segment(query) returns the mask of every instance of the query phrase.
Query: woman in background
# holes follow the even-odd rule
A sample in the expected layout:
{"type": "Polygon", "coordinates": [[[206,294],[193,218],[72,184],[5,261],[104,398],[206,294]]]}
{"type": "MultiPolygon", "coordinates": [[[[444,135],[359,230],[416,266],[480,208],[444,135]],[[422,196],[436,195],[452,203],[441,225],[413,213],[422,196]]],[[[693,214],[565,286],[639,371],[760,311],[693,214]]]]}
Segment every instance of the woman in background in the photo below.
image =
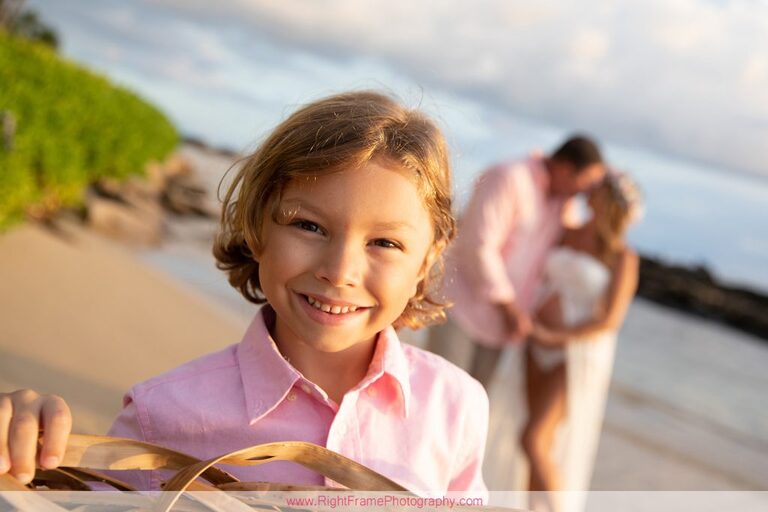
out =
{"type": "MultiPolygon", "coordinates": [[[[526,380],[525,396],[529,414],[521,439],[522,447],[530,463],[529,486],[530,491],[588,491],[596,454],[613,364],[617,334],[637,287],[639,262],[638,254],[626,245],[625,230],[639,215],[641,209],[639,189],[627,174],[609,173],[603,182],[590,193],[588,201],[593,213],[592,218],[580,228],[566,231],[560,245],[551,252],[545,264],[540,304],[535,317],[533,332],[525,354],[526,380]]],[[[580,510],[585,496],[581,493],[568,493],[569,500],[546,493],[533,493],[531,506],[536,510],[580,510]]]]}

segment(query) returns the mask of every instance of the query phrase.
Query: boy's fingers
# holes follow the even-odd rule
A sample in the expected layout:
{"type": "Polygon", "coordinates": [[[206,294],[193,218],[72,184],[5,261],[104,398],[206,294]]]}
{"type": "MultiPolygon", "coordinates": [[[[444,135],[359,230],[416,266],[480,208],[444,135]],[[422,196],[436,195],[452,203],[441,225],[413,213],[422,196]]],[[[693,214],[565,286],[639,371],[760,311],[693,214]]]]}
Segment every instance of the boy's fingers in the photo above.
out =
{"type": "Polygon", "coordinates": [[[25,390],[12,393],[13,413],[8,431],[8,442],[11,466],[10,472],[21,482],[25,484],[30,482],[34,476],[39,426],[40,402],[40,395],[31,391],[25,390]]]}
{"type": "Polygon", "coordinates": [[[52,469],[58,466],[62,459],[66,448],[67,440],[71,430],[72,422],[71,412],[64,400],[57,396],[53,395],[45,396],[44,399],[41,416],[43,431],[43,444],[40,456],[40,465],[45,468],[52,469]]]}
{"type": "Polygon", "coordinates": [[[8,448],[8,432],[13,409],[11,400],[9,396],[5,394],[0,395],[0,474],[6,473],[10,468],[10,458],[8,448]]]}

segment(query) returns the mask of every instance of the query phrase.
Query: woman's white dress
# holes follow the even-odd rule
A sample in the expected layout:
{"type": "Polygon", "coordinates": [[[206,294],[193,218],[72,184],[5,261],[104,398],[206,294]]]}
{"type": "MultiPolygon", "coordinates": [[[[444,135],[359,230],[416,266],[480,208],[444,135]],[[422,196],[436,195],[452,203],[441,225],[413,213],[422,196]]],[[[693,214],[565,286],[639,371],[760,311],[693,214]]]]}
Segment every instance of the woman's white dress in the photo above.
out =
{"type": "MultiPolygon", "coordinates": [[[[573,340],[559,353],[539,350],[533,355],[544,364],[557,364],[558,357],[566,361],[567,411],[553,446],[553,456],[560,470],[563,489],[569,491],[588,491],[599,440],[615,353],[616,332],[606,332],[583,339],[573,340]]],[[[493,462],[485,467],[485,476],[491,490],[520,490],[526,488],[528,471],[524,455],[519,445],[519,437],[526,420],[523,381],[524,366],[521,348],[508,351],[500,366],[490,390],[494,404],[503,404],[495,411],[491,410],[491,428],[489,433],[488,454],[493,453],[493,462]],[[509,417],[514,419],[514,424],[510,425],[509,417]]],[[[552,251],[545,264],[541,299],[545,300],[550,294],[559,294],[564,323],[568,326],[575,326],[591,319],[602,302],[610,282],[610,271],[604,264],[589,254],[560,246],[552,251]]],[[[583,508],[585,494],[580,492],[564,493],[563,508],[566,512],[578,511],[583,508]]]]}

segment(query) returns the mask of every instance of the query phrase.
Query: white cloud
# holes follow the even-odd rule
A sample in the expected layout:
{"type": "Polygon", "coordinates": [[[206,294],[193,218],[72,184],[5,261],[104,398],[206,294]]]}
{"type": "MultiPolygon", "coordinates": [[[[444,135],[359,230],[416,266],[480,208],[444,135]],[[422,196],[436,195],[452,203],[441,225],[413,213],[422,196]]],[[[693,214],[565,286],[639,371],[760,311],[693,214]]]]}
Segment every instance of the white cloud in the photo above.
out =
{"type": "Polygon", "coordinates": [[[718,6],[711,3],[694,0],[679,0],[675,2],[667,2],[662,5],[656,2],[651,2],[649,8],[660,9],[651,27],[651,35],[664,50],[682,58],[695,57],[704,49],[712,50],[726,44],[728,24],[734,19],[722,13],[724,5],[718,6]]]}
{"type": "MultiPolygon", "coordinates": [[[[244,77],[257,58],[263,71],[265,59],[283,58],[268,55],[268,40],[295,53],[286,64],[314,55],[344,63],[370,61],[400,72],[428,88],[451,91],[524,116],[558,126],[579,127],[609,139],[768,174],[768,58],[768,6],[767,2],[692,0],[567,1],[543,0],[535,2],[492,0],[465,1],[347,0],[320,2],[313,0],[232,0],[213,3],[208,0],[135,0],[131,2],[69,0],[92,25],[103,40],[123,40],[122,49],[103,52],[114,61],[210,89],[247,96],[260,85],[237,82],[232,77],[244,77]]],[[[33,1],[59,13],[64,10],[59,1],[33,1]]],[[[91,51],[100,44],[93,38],[81,51],[91,51]]],[[[323,77],[334,66],[319,64],[323,77]]]]}
{"type": "Polygon", "coordinates": [[[743,84],[747,87],[754,88],[763,86],[768,83],[768,51],[764,54],[758,54],[754,53],[747,56],[743,67],[742,78],[743,84]]]}
{"type": "Polygon", "coordinates": [[[571,44],[568,50],[568,59],[567,68],[574,74],[574,78],[584,81],[591,82],[595,80],[600,81],[610,48],[610,38],[607,33],[593,28],[581,29],[575,33],[571,44]]]}

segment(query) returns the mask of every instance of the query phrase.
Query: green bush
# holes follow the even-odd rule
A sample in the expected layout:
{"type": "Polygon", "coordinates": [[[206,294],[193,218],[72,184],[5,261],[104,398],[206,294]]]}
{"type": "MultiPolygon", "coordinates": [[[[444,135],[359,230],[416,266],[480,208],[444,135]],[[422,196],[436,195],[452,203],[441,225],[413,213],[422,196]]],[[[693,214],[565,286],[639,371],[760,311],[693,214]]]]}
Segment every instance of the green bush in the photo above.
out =
{"type": "Polygon", "coordinates": [[[10,113],[15,122],[15,134],[11,147],[4,141],[0,126],[0,229],[23,217],[25,210],[34,205],[53,205],[72,206],[81,203],[83,192],[88,183],[102,177],[124,178],[130,175],[143,173],[147,161],[163,159],[178,144],[178,134],[167,118],[154,107],[127,90],[110,84],[107,80],[61,58],[47,46],[18,39],[0,31],[0,113],[10,113]]]}

